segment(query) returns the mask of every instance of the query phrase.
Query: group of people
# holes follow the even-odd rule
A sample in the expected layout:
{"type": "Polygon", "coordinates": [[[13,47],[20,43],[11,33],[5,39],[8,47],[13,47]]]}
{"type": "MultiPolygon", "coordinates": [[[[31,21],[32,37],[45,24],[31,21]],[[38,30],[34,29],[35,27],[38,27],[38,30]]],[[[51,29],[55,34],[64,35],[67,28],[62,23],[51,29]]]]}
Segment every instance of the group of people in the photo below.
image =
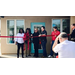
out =
{"type": "MultiPolygon", "coordinates": [[[[58,56],[59,58],[68,57],[66,58],[71,57],[75,57],[75,49],[74,51],[75,47],[75,42],[74,44],[75,40],[75,24],[72,24],[71,26],[72,30],[73,30],[71,35],[68,35],[72,38],[71,39],[69,42],[67,33],[63,32],[61,33],[58,31],[56,26],[53,27],[53,32],[50,34],[52,35],[51,38],[51,44],[50,55],[48,57],[51,57],[56,56],[54,57],[58,56]]],[[[17,58],[19,58],[19,54],[20,48],[21,46],[22,54],[22,58],[24,58],[24,50],[26,50],[26,58],[27,56],[27,50],[29,50],[29,55],[30,57],[31,43],[32,42],[34,43],[35,54],[34,52],[34,57],[39,57],[38,53],[39,45],[39,38],[41,39],[41,43],[43,50],[43,56],[41,57],[45,58],[43,57],[47,57],[46,47],[47,40],[46,35],[47,37],[47,31],[46,31],[44,26],[41,27],[41,31],[40,35],[37,28],[34,29],[34,33],[32,35],[30,30],[31,29],[27,28],[25,34],[24,31],[22,28],[20,29],[18,34],[16,35],[24,38],[16,38],[15,41],[17,45],[18,49],[17,50],[17,58]],[[34,40],[32,41],[31,42],[31,38],[34,40]],[[38,37],[36,37],[37,35],[38,37]]]]}
{"type": "Polygon", "coordinates": [[[22,28],[20,29],[18,35],[17,33],[17,38],[15,40],[18,50],[17,48],[17,58],[19,58],[20,48],[21,46],[22,54],[22,58],[24,58],[24,50],[26,50],[26,58],[27,56],[27,50],[29,50],[29,56],[32,56],[30,55],[31,47],[31,38],[34,40],[32,41],[34,44],[35,54],[34,52],[34,57],[39,57],[38,54],[38,50],[39,46],[38,48],[39,44],[39,37],[41,38],[41,42],[43,50],[43,57],[47,57],[46,46],[47,40],[46,36],[47,34],[47,33],[44,26],[43,27],[42,25],[41,30],[42,31],[40,35],[37,28],[34,29],[34,33],[32,35],[31,32],[30,28],[27,28],[25,34],[24,31],[22,28]],[[45,36],[45,37],[41,37],[41,36],[45,36]],[[38,37],[34,37],[37,36],[38,36],[38,37]],[[19,39],[19,37],[20,37],[20,38],[19,39]],[[22,37],[22,38],[21,39],[21,37],[22,37]]]}

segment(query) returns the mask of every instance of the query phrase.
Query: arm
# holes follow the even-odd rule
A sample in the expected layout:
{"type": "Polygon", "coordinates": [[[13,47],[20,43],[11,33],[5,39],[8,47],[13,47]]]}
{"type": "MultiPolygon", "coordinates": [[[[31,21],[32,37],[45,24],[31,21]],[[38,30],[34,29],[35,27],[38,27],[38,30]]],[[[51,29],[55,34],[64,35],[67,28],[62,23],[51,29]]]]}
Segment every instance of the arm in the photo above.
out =
{"type": "Polygon", "coordinates": [[[59,36],[58,36],[55,41],[53,45],[52,50],[54,51],[55,46],[58,44],[59,36]]]}
{"type": "Polygon", "coordinates": [[[74,38],[75,36],[75,30],[74,30],[71,35],[71,38],[74,38]]]}
{"type": "Polygon", "coordinates": [[[44,34],[40,34],[39,37],[42,36],[46,36],[47,34],[46,30],[44,34]]]}
{"type": "MultiPolygon", "coordinates": [[[[15,38],[15,44],[17,44],[18,40],[18,38],[15,38]]],[[[19,34],[15,35],[18,36],[18,35],[19,34]]]]}

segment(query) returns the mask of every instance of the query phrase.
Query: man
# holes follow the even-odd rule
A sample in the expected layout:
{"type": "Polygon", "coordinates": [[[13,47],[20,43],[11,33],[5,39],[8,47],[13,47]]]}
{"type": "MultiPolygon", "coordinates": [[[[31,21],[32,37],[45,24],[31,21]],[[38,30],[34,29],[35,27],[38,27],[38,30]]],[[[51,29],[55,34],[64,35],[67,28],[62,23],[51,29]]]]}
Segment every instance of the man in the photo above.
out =
{"type": "Polygon", "coordinates": [[[56,39],[53,45],[52,50],[56,53],[58,53],[58,57],[61,58],[75,58],[75,42],[69,41],[68,40],[68,35],[64,32],[62,32],[56,39]],[[60,44],[58,44],[58,39],[60,42],[60,44]]]}
{"type": "MultiPolygon", "coordinates": [[[[54,36],[52,36],[51,45],[51,51],[49,56],[47,57],[52,57],[54,52],[52,51],[52,47],[56,38],[60,33],[57,29],[57,27],[55,25],[53,28],[53,32],[50,34],[54,36]]],[[[55,58],[57,55],[57,53],[55,53],[55,58]]]]}
{"type": "Polygon", "coordinates": [[[44,26],[42,26],[41,29],[42,33],[41,31],[41,34],[38,36],[41,37],[41,41],[42,46],[43,50],[43,57],[47,57],[46,48],[47,38],[45,36],[47,35],[47,31],[46,31],[44,26]],[[44,36],[42,37],[40,36],[44,36]]]}
{"type": "Polygon", "coordinates": [[[75,24],[72,24],[71,27],[73,31],[72,32],[71,37],[71,41],[74,41],[75,43],[75,24]]]}

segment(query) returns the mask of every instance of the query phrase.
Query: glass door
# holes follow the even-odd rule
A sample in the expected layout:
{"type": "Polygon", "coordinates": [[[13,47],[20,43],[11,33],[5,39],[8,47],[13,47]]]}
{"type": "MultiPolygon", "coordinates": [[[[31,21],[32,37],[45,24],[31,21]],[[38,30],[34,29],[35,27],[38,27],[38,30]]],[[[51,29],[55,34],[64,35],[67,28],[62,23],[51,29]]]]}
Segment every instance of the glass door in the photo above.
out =
{"type": "MultiPolygon", "coordinates": [[[[33,34],[34,33],[34,29],[37,28],[40,35],[41,31],[41,26],[45,26],[45,23],[43,22],[39,22],[41,23],[31,23],[31,33],[33,34]]],[[[39,51],[37,52],[42,53],[43,53],[43,52],[42,48],[41,43],[39,43],[39,51]]],[[[35,49],[34,51],[34,45],[35,44],[31,43],[31,53],[34,53],[35,49]]],[[[39,41],[40,42],[40,38],[39,41]]]]}

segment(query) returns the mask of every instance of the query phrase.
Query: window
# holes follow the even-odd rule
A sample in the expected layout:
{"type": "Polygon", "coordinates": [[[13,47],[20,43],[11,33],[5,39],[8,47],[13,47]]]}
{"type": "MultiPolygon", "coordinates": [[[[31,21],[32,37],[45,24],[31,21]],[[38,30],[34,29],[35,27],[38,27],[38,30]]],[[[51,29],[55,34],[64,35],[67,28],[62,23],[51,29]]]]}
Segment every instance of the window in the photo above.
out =
{"type": "Polygon", "coordinates": [[[61,20],[59,19],[53,19],[52,22],[52,29],[54,26],[58,26],[57,27],[60,32],[60,26],[61,20]]]}
{"type": "Polygon", "coordinates": [[[62,25],[62,31],[67,33],[68,35],[70,32],[70,19],[63,19],[62,22],[63,27],[62,25]]]}
{"type": "MultiPolygon", "coordinates": [[[[18,33],[20,28],[23,28],[24,30],[24,20],[7,20],[7,36],[14,36],[18,33]]],[[[14,43],[14,38],[7,38],[7,43],[11,43],[10,44],[14,43]]]]}
{"type": "Polygon", "coordinates": [[[68,35],[70,32],[70,19],[52,19],[52,30],[54,26],[57,26],[58,31],[62,32],[66,32],[68,35]]]}
{"type": "Polygon", "coordinates": [[[23,28],[24,30],[24,20],[16,20],[16,30],[18,34],[20,28],[23,28]]]}

